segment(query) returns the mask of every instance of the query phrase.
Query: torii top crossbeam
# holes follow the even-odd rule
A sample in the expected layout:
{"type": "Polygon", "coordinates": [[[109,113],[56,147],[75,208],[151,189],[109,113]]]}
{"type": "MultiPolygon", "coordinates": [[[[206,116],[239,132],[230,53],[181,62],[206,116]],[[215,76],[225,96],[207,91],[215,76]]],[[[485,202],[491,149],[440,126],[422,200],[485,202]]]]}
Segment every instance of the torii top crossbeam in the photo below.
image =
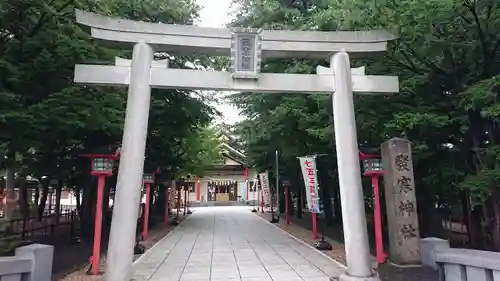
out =
{"type": "MultiPolygon", "coordinates": [[[[203,54],[231,56],[231,72],[206,71],[168,68],[168,61],[153,61],[150,70],[149,86],[156,88],[176,88],[262,92],[330,93],[335,90],[332,83],[333,70],[320,67],[316,75],[298,74],[260,73],[262,57],[309,57],[328,58],[334,53],[341,51],[357,54],[365,54],[386,51],[388,41],[395,37],[384,31],[327,32],[283,31],[269,31],[257,29],[237,28],[204,28],[192,26],[140,22],[112,18],[76,10],[77,22],[91,27],[91,33],[94,38],[126,44],[146,43],[157,52],[165,51],[174,54],[203,54]]],[[[131,61],[118,59],[115,66],[93,65],[75,65],[75,82],[104,85],[129,85],[131,76],[131,61]]],[[[399,86],[397,77],[366,75],[362,73],[353,72],[353,90],[358,93],[383,94],[398,92],[399,86]]]]}
{"type": "MultiPolygon", "coordinates": [[[[94,38],[132,44],[139,42],[145,42],[153,46],[156,52],[168,52],[178,54],[202,54],[220,56],[229,56],[232,42],[233,30],[228,28],[209,28],[184,25],[140,22],[136,21],[107,17],[77,10],[76,14],[77,22],[91,28],[91,34],[94,38]]],[[[340,31],[336,32],[304,31],[282,31],[246,29],[250,32],[259,32],[263,57],[309,57],[326,58],[332,53],[344,50],[352,55],[387,51],[387,41],[395,40],[395,36],[383,30],[369,31],[340,31]]]]}

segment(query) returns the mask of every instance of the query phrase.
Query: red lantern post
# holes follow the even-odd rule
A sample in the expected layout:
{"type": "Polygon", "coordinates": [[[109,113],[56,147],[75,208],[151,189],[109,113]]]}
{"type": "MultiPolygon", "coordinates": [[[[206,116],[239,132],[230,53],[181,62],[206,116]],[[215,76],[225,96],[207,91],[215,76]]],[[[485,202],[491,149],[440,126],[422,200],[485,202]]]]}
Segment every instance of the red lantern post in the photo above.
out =
{"type": "Polygon", "coordinates": [[[103,197],[105,182],[105,177],[113,175],[113,168],[115,161],[119,155],[119,151],[115,154],[85,154],[80,156],[91,158],[91,175],[98,177],[97,198],[95,214],[94,236],[93,245],[93,253],[91,259],[91,274],[95,275],[99,274],[100,250],[102,227],[102,213],[103,197]]]}
{"type": "Polygon", "coordinates": [[[146,195],[145,201],[146,199],[145,205],[143,227],[142,237],[144,242],[147,239],[149,222],[149,211],[151,186],[154,182],[154,173],[152,174],[144,174],[143,177],[143,181],[145,189],[145,197],[146,195]]]}
{"type": "Polygon", "coordinates": [[[378,177],[384,174],[381,161],[379,154],[366,154],[360,151],[359,153],[361,162],[363,160],[363,165],[364,171],[363,175],[371,177],[372,181],[372,185],[374,198],[374,223],[375,231],[376,253],[377,262],[380,264],[384,264],[387,255],[384,251],[383,242],[382,227],[382,223],[380,201],[379,186],[378,177]]]}

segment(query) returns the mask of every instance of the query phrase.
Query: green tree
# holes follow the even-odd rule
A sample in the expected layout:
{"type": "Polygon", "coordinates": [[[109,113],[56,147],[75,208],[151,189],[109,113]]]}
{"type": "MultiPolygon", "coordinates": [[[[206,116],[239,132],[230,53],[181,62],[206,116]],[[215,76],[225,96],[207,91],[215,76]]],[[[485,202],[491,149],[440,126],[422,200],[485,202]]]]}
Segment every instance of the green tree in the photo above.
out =
{"type": "MultiPolygon", "coordinates": [[[[76,24],[74,10],[79,9],[116,17],[155,22],[191,24],[197,16],[198,6],[191,0],[134,1],[112,0],[108,1],[64,0],[43,1],[39,0],[6,1],[0,2],[0,105],[0,147],[8,158],[2,158],[2,166],[19,172],[20,177],[34,176],[42,182],[41,195],[36,189],[40,212],[44,209],[51,179],[57,180],[57,191],[66,186],[75,189],[85,237],[89,236],[95,204],[95,182],[89,175],[89,159],[77,156],[83,153],[101,151],[114,152],[121,142],[125,110],[126,90],[112,87],[91,87],[75,85],[73,81],[74,65],[78,63],[108,64],[117,56],[130,58],[130,50],[117,49],[92,39],[85,28],[76,24]]],[[[190,91],[166,90],[153,90],[145,168],[160,168],[164,179],[171,178],[179,171],[184,160],[190,157],[184,151],[184,140],[211,122],[214,111],[206,102],[206,98],[190,91]]],[[[184,68],[187,61],[204,62],[196,57],[177,57],[170,57],[170,66],[184,68]]],[[[116,176],[107,180],[106,194],[113,194],[116,176]]],[[[166,58],[166,54],[157,54],[158,58],[166,58]]]]}
{"type": "MultiPolygon", "coordinates": [[[[404,0],[370,1],[252,1],[236,0],[237,8],[234,24],[272,29],[289,29],[330,31],[345,30],[387,29],[399,35],[399,39],[390,44],[387,55],[371,59],[353,59],[354,66],[366,65],[368,73],[398,75],[400,79],[400,94],[389,97],[356,96],[355,101],[359,144],[379,145],[383,140],[396,136],[409,138],[413,145],[418,200],[436,208],[420,208],[422,235],[440,235],[442,209],[462,209],[469,229],[473,246],[500,249],[499,211],[496,202],[498,188],[496,167],[497,125],[496,96],[498,92],[500,45],[498,39],[500,2],[487,0],[471,1],[404,0]],[[485,236],[493,231],[492,237],[485,236]]],[[[243,93],[233,96],[235,102],[250,119],[240,124],[241,137],[245,140],[249,156],[258,167],[265,169],[272,165],[270,154],[278,145],[283,152],[285,170],[289,163],[296,163],[293,157],[312,152],[331,153],[332,187],[336,185],[334,146],[330,100],[325,96],[252,95],[243,93]]],[[[313,73],[315,66],[324,62],[306,60],[274,59],[263,61],[263,71],[277,72],[313,73]]],[[[292,166],[286,175],[293,177],[292,166]]]]}
{"type": "Polygon", "coordinates": [[[199,176],[204,176],[206,170],[222,162],[223,158],[221,146],[222,145],[215,127],[202,127],[184,139],[182,145],[184,154],[183,155],[183,163],[181,167],[181,173],[183,174],[187,173],[199,176]]]}

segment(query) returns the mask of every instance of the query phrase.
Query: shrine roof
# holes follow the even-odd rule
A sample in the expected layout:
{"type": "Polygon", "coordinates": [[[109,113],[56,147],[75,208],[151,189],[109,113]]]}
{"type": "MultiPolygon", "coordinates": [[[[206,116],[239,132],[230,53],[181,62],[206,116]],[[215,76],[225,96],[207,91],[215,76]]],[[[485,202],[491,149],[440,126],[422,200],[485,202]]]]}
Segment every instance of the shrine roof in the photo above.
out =
{"type": "Polygon", "coordinates": [[[229,158],[234,161],[239,163],[244,166],[248,165],[246,163],[247,160],[246,155],[235,149],[226,143],[224,142],[222,143],[223,149],[223,155],[229,158]]]}

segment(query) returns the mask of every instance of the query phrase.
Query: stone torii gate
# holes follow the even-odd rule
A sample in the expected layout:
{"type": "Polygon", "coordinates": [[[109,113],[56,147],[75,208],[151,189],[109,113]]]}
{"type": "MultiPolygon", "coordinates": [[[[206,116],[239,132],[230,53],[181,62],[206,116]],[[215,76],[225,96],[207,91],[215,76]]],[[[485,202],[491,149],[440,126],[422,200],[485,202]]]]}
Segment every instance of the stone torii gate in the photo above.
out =
{"type": "Polygon", "coordinates": [[[133,46],[132,60],[117,59],[114,65],[76,65],[74,81],[83,84],[129,86],[120,164],[118,174],[117,191],[115,197],[105,276],[106,281],[128,281],[130,277],[135,237],[135,219],[139,206],[150,103],[151,88],[204,89],[255,92],[275,92],[333,94],[335,135],[347,263],[347,272],[338,278],[343,281],[374,281],[379,279],[372,269],[370,258],[359,161],[353,101],[353,92],[360,94],[386,94],[399,92],[398,77],[365,75],[363,67],[351,70],[348,53],[355,55],[386,51],[388,41],[396,38],[385,31],[341,32],[276,31],[244,28],[204,28],[192,26],[150,23],[110,18],[91,13],[76,11],[77,23],[91,27],[91,37],[117,42],[125,46],[133,46]],[[231,57],[232,67],[231,72],[204,71],[185,69],[170,69],[166,60],[154,61],[154,52],[166,52],[177,55],[200,54],[231,57]],[[329,58],[330,68],[318,66],[317,74],[260,73],[261,59],[271,57],[296,57],[329,58]]]}

